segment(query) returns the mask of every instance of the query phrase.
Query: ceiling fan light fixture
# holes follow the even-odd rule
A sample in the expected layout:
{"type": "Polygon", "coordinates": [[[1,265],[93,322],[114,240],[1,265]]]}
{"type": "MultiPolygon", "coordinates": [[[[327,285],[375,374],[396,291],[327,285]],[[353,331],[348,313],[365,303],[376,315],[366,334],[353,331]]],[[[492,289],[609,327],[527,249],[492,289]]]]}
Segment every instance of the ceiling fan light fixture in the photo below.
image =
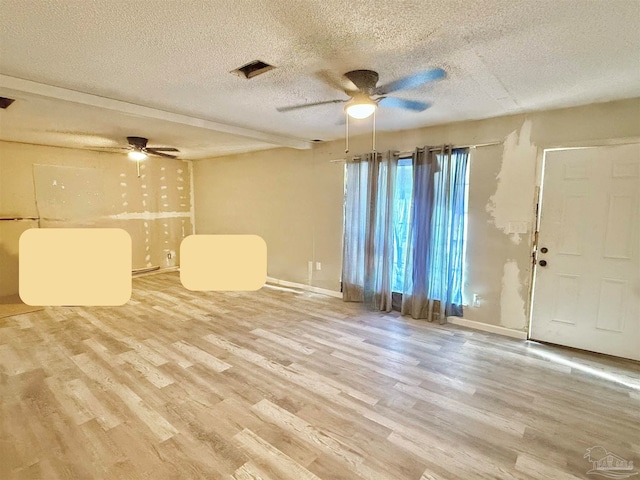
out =
{"type": "Polygon", "coordinates": [[[138,161],[143,160],[147,158],[147,154],[144,152],[140,150],[132,150],[128,152],[128,156],[130,160],[138,161]]]}
{"type": "Polygon", "coordinates": [[[369,99],[364,100],[355,100],[351,103],[348,104],[345,108],[346,113],[352,118],[361,119],[367,118],[373,114],[377,107],[377,103],[369,99]]]}

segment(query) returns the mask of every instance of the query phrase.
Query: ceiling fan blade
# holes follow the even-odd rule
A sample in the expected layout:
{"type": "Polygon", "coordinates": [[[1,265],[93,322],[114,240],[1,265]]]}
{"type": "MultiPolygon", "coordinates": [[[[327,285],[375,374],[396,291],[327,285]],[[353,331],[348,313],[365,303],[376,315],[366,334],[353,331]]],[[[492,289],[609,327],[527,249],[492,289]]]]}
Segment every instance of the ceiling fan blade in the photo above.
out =
{"type": "Polygon", "coordinates": [[[173,155],[171,155],[154,150],[156,149],[151,148],[150,149],[146,149],[146,153],[149,155],[173,159],[177,159],[177,156],[173,155]]]}
{"type": "Polygon", "coordinates": [[[305,104],[292,106],[284,107],[277,108],[277,111],[282,112],[286,112],[294,110],[300,109],[317,106],[321,105],[339,103],[344,103],[349,100],[328,100],[330,101],[325,101],[305,104]]]}
{"type": "Polygon", "coordinates": [[[174,152],[178,152],[180,151],[176,148],[170,147],[147,147],[148,150],[159,151],[167,152],[168,151],[174,152]]]}
{"type": "Polygon", "coordinates": [[[101,152],[126,152],[130,151],[130,148],[124,147],[107,147],[93,146],[85,145],[84,148],[89,150],[101,152]]]}
{"type": "Polygon", "coordinates": [[[381,95],[401,90],[416,88],[422,85],[446,77],[446,72],[442,69],[437,68],[416,73],[378,87],[375,89],[374,94],[381,95]]]}
{"type": "Polygon", "coordinates": [[[400,108],[413,111],[420,112],[425,110],[431,106],[431,104],[423,102],[399,98],[393,97],[383,97],[379,102],[379,104],[385,107],[396,108],[400,108]]]}
{"type": "Polygon", "coordinates": [[[316,71],[315,76],[324,83],[332,88],[346,93],[351,96],[354,93],[358,91],[357,87],[349,80],[343,76],[338,77],[337,78],[333,72],[326,70],[321,70],[317,72],[316,71]]]}

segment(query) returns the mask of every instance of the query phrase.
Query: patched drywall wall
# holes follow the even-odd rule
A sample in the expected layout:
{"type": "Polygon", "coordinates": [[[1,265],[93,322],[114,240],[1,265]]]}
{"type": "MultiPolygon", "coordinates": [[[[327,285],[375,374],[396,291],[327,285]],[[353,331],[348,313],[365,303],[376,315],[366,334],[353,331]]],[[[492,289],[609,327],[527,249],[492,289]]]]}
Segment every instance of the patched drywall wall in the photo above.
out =
{"type": "Polygon", "coordinates": [[[168,267],[179,264],[179,248],[182,238],[192,233],[191,208],[191,182],[189,164],[184,161],[152,157],[141,163],[141,176],[137,176],[136,165],[123,154],[118,154],[0,142],[0,219],[0,256],[0,296],[13,295],[18,292],[17,266],[17,244],[19,233],[26,228],[85,227],[112,227],[125,229],[131,235],[133,251],[132,264],[134,269],[152,266],[168,267]],[[174,252],[175,256],[169,260],[166,252],[174,252]]]}
{"type": "Polygon", "coordinates": [[[507,134],[502,144],[474,149],[471,154],[467,258],[464,294],[464,301],[468,305],[463,315],[468,319],[520,330],[527,324],[528,280],[531,274],[531,242],[535,217],[536,191],[536,167],[538,148],[531,143],[532,119],[523,119],[518,127],[507,134]],[[474,306],[474,296],[478,297],[474,306]]]}
{"type": "MultiPolygon", "coordinates": [[[[526,301],[524,296],[527,293],[522,291],[524,285],[526,285],[525,278],[527,278],[520,275],[521,269],[517,261],[513,259],[509,259],[503,266],[500,301],[500,325],[509,328],[520,330],[526,324],[527,320],[526,301]]],[[[525,268],[525,272],[529,271],[525,268]]]]}
{"type": "Polygon", "coordinates": [[[531,119],[526,119],[520,129],[512,132],[504,139],[501,168],[497,176],[497,186],[486,207],[496,227],[509,237],[515,244],[519,244],[531,230],[531,200],[535,192],[535,181],[537,148],[532,144],[530,139],[532,124],[531,119]]]}
{"type": "MultiPolygon", "coordinates": [[[[624,101],[460,123],[398,132],[382,132],[377,139],[377,150],[409,151],[418,146],[449,144],[458,145],[499,143],[471,150],[467,257],[464,291],[465,319],[526,331],[529,312],[532,264],[531,254],[541,159],[544,148],[563,146],[590,145],[640,140],[640,98],[624,101]],[[479,306],[471,306],[474,293],[480,296],[479,306]]],[[[254,233],[263,235],[268,244],[269,276],[338,291],[342,258],[342,232],[344,181],[344,164],[332,161],[344,158],[344,141],[317,144],[311,152],[279,149],[194,162],[195,218],[198,233],[254,233]],[[308,261],[321,262],[321,270],[308,272],[308,261]]],[[[370,124],[365,120],[351,130],[359,134],[350,140],[350,149],[353,155],[371,150],[370,124]]]]}

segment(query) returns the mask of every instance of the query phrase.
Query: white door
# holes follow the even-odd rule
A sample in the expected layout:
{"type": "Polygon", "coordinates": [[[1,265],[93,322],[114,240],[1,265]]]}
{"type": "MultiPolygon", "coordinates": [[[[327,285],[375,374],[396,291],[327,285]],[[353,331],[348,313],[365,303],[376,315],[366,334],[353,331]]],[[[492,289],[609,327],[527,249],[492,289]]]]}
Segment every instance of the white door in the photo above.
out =
{"type": "Polygon", "coordinates": [[[640,360],[640,144],[630,145],[547,151],[545,157],[537,255],[532,310],[531,339],[538,340],[632,359],[640,360]]]}

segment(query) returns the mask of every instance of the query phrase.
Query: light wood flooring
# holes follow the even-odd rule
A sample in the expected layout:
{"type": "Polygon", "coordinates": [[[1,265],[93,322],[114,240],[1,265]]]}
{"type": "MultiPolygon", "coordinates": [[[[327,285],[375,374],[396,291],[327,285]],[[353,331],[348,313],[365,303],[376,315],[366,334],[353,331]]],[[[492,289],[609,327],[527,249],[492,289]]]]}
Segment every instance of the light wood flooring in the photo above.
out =
{"type": "Polygon", "coordinates": [[[135,278],[132,302],[120,308],[56,308],[0,319],[0,479],[89,479],[372,479],[585,479],[591,466],[583,456],[588,447],[600,446],[640,466],[640,365],[632,362],[502,337],[448,325],[443,327],[390,314],[372,313],[338,299],[266,288],[252,293],[193,293],[181,287],[177,273],[135,278]]]}

